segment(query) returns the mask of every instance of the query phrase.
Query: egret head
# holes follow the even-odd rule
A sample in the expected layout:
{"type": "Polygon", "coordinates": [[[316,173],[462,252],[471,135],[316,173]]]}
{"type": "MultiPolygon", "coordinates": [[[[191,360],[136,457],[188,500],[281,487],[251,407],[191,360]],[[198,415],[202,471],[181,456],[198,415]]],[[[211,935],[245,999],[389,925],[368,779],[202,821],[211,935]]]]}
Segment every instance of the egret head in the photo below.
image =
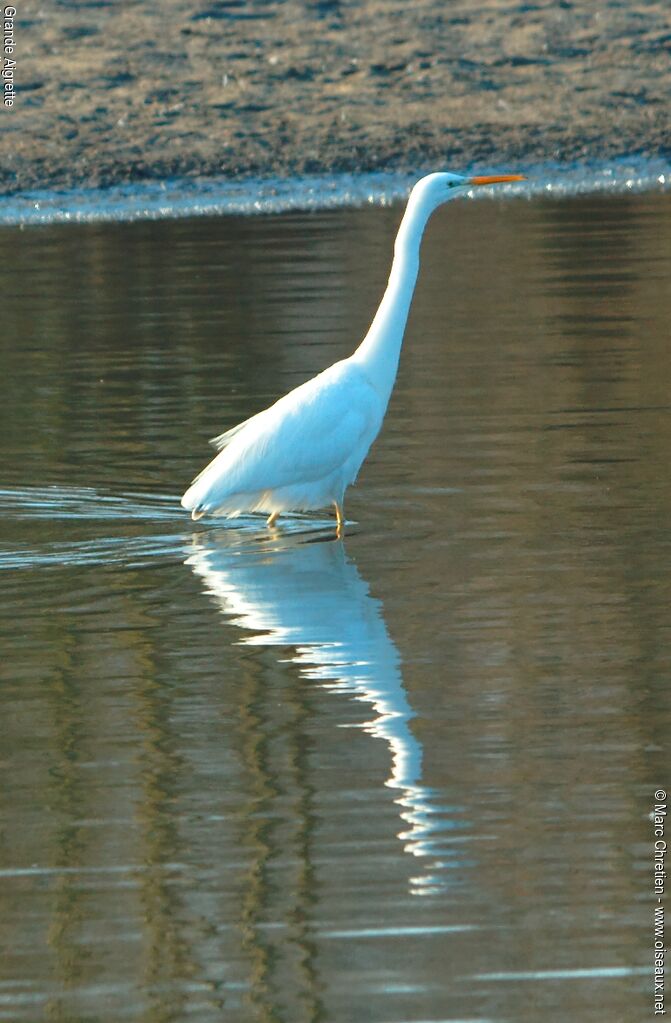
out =
{"type": "Polygon", "coordinates": [[[412,190],[411,197],[430,208],[435,208],[447,201],[470,190],[474,187],[525,180],[523,175],[512,174],[477,176],[465,176],[448,172],[440,172],[428,175],[419,180],[412,190]]]}

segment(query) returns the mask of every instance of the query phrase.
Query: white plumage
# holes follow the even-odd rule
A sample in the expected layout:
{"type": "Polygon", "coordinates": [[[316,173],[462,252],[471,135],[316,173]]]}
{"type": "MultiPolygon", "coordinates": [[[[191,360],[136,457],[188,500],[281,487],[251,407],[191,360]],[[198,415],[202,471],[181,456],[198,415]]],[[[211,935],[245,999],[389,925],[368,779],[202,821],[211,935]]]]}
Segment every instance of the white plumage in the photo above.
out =
{"type": "Polygon", "coordinates": [[[361,368],[348,359],[335,364],[280,399],[272,406],[212,441],[221,451],[194,481],[182,500],[183,505],[200,513],[212,512],[233,517],[245,511],[271,513],[324,507],[342,499],[346,487],[356,476],[362,462],[380,427],[382,419],[379,396],[361,368]],[[342,407],[342,394],[348,395],[347,405],[342,407]]]}
{"type": "Polygon", "coordinates": [[[344,522],[342,509],[345,490],[352,483],[381,427],[396,375],[403,335],[419,268],[420,241],[429,216],[435,208],[471,186],[521,179],[512,175],[472,178],[442,172],[422,178],[413,189],[396,239],[394,259],[387,288],[367,336],[351,357],[336,363],[279,399],[276,403],[211,441],[220,452],[193,481],[180,502],[196,519],[207,513],[232,517],[248,511],[268,513],[271,526],[279,514],[288,510],[303,511],[335,505],[339,536],[344,522]]]}

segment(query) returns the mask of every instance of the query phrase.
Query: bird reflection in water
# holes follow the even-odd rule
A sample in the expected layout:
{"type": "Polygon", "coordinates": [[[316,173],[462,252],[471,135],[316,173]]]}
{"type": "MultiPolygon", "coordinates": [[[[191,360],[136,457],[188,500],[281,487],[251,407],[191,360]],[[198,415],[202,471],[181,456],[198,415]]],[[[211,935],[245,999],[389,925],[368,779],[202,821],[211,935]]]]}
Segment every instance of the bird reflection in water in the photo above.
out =
{"type": "Polygon", "coordinates": [[[386,629],[380,601],[374,598],[342,544],[330,542],[305,542],[305,534],[283,535],[281,541],[249,542],[253,537],[238,529],[228,530],[216,540],[199,533],[186,563],[202,578],[205,588],[236,626],[254,633],[242,641],[247,645],[292,647],[296,650],[291,659],[304,676],[331,690],[351,694],[371,705],[375,716],[361,726],[372,737],[384,739],[390,751],[390,772],[385,784],[397,793],[395,800],[402,823],[398,836],[409,855],[432,858],[432,864],[410,881],[411,892],[428,894],[444,887],[439,868],[449,865],[440,860],[439,835],[464,825],[454,819],[455,807],[439,807],[432,803],[434,795],[422,782],[422,747],[409,726],[414,714],[408,702],[403,683],[399,654],[386,629]]]}

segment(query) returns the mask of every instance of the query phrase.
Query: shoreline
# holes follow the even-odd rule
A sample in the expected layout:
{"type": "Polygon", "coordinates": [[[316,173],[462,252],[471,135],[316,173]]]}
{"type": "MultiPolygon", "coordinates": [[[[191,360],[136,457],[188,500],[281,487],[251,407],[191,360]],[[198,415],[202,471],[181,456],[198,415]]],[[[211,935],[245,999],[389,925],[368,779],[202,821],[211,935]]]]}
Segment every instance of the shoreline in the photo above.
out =
{"type": "Polygon", "coordinates": [[[14,106],[1,110],[0,195],[9,196],[36,190],[105,188],[173,179],[223,178],[235,183],[252,178],[290,180],[311,175],[406,173],[421,169],[481,169],[636,158],[662,159],[671,157],[669,31],[667,5],[661,0],[624,4],[606,0],[595,9],[580,0],[491,1],[474,11],[471,0],[451,0],[448,10],[430,0],[346,0],[193,0],[188,8],[179,0],[143,0],[114,9],[109,3],[46,7],[24,16],[19,6],[12,30],[15,39],[14,106]]]}
{"type": "Polygon", "coordinates": [[[234,156],[203,152],[176,153],[173,157],[138,158],[124,152],[101,149],[87,141],[73,161],[71,152],[59,153],[47,160],[35,156],[9,171],[6,164],[14,159],[0,153],[0,199],[36,191],[71,191],[77,189],[105,189],[179,179],[196,182],[203,179],[223,179],[233,184],[253,179],[295,180],[302,177],[381,174],[413,174],[419,166],[427,173],[432,170],[481,171],[493,167],[514,172],[530,166],[606,163],[629,159],[671,162],[671,129],[664,126],[649,132],[643,142],[639,125],[629,134],[619,131],[614,138],[602,137],[550,125],[539,139],[537,129],[520,128],[494,132],[487,126],[463,129],[447,144],[440,138],[424,139],[421,147],[402,144],[400,140],[380,138],[367,146],[365,153],[351,151],[338,139],[321,140],[319,158],[304,152],[302,139],[284,140],[281,149],[259,152],[258,139],[246,139],[234,156]]]}
{"type": "MultiPolygon", "coordinates": [[[[415,181],[431,168],[419,168],[409,174],[379,173],[316,175],[291,178],[250,178],[232,181],[223,178],[171,179],[105,187],[64,190],[39,190],[7,196],[0,204],[0,227],[72,223],[124,222],[204,216],[274,214],[292,211],[312,211],[369,205],[389,205],[404,200],[415,181]]],[[[671,162],[664,160],[646,160],[633,157],[604,163],[548,164],[519,168],[527,174],[527,180],[491,189],[484,188],[468,193],[469,200],[545,197],[555,199],[589,195],[635,194],[647,191],[666,191],[671,189],[671,162]]]]}

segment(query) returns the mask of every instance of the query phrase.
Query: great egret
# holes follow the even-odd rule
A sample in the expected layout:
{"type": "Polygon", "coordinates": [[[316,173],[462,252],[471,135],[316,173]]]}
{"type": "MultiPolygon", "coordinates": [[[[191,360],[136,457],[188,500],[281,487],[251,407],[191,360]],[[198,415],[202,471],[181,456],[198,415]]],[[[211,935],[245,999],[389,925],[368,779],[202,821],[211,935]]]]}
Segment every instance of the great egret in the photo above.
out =
{"type": "Polygon", "coordinates": [[[522,175],[504,175],[468,177],[446,172],[427,175],[414,185],[397,234],[388,285],[368,333],[354,353],[286,394],[271,406],[210,441],[220,453],[199,473],[180,501],[195,521],[207,513],[231,517],[247,512],[268,513],[267,525],[272,528],[281,512],[310,510],[335,505],[338,538],[344,533],[343,499],[346,488],[353,482],[380,429],[395,380],[403,336],[418,273],[421,238],[430,215],[438,207],[471,187],[522,180],[522,175]]]}

